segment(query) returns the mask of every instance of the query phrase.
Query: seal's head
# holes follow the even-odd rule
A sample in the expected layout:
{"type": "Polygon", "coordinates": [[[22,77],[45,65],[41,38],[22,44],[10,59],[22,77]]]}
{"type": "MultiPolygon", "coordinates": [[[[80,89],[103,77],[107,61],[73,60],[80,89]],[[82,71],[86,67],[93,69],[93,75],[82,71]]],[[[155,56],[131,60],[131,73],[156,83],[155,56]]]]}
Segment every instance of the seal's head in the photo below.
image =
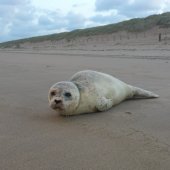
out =
{"type": "Polygon", "coordinates": [[[77,87],[74,83],[67,81],[63,81],[65,82],[59,82],[55,84],[50,88],[48,96],[49,104],[52,109],[56,110],[59,114],[66,115],[73,115],[71,114],[75,111],[79,104],[80,95],[79,91],[77,87]]]}

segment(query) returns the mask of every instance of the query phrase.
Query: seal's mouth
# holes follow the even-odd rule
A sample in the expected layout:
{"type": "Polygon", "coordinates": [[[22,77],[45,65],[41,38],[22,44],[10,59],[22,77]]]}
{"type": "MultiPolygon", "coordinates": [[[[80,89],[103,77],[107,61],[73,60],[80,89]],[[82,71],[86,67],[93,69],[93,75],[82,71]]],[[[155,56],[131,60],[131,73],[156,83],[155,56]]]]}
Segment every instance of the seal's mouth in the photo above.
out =
{"type": "Polygon", "coordinates": [[[62,110],[60,111],[64,110],[63,106],[61,105],[62,106],[55,105],[51,105],[51,108],[55,110],[62,110]]]}
{"type": "Polygon", "coordinates": [[[55,110],[64,110],[64,108],[62,100],[55,99],[50,103],[50,107],[55,110]]]}

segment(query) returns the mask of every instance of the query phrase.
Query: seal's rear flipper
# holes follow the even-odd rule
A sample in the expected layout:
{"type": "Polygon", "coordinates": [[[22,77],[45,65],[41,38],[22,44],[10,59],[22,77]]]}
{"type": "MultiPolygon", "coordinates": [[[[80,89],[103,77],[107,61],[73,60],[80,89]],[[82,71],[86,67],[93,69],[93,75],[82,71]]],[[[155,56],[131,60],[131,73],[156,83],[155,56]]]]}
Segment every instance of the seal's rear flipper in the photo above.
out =
{"type": "Polygon", "coordinates": [[[134,98],[140,98],[138,99],[142,98],[140,99],[145,98],[157,98],[160,96],[150,91],[149,91],[136,87],[128,85],[131,87],[132,91],[132,98],[131,96],[132,100],[134,98]]]}

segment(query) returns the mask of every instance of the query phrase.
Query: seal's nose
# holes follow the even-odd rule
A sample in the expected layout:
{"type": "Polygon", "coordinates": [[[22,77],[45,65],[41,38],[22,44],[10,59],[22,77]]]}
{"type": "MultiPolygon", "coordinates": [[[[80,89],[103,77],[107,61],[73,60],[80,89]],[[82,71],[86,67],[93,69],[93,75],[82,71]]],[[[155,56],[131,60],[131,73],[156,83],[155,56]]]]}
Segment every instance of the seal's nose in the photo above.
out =
{"type": "Polygon", "coordinates": [[[54,100],[56,104],[60,104],[62,101],[63,100],[58,100],[56,99],[54,100]]]}

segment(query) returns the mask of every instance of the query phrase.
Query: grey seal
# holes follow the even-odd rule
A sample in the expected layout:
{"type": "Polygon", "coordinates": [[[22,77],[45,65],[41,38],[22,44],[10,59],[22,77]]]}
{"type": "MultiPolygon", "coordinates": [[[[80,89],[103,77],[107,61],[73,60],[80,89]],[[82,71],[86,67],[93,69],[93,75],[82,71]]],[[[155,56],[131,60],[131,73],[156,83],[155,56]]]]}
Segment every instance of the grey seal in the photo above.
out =
{"type": "Polygon", "coordinates": [[[148,98],[156,98],[160,96],[150,91],[145,90],[140,88],[129,85],[114,77],[110,75],[103,73],[95,71],[89,70],[84,70],[86,71],[81,71],[73,75],[69,81],[65,81],[59,82],[53,85],[50,89],[48,94],[49,106],[60,114],[63,115],[75,115],[85,113],[89,113],[101,111],[105,111],[127,99],[148,98]]]}

